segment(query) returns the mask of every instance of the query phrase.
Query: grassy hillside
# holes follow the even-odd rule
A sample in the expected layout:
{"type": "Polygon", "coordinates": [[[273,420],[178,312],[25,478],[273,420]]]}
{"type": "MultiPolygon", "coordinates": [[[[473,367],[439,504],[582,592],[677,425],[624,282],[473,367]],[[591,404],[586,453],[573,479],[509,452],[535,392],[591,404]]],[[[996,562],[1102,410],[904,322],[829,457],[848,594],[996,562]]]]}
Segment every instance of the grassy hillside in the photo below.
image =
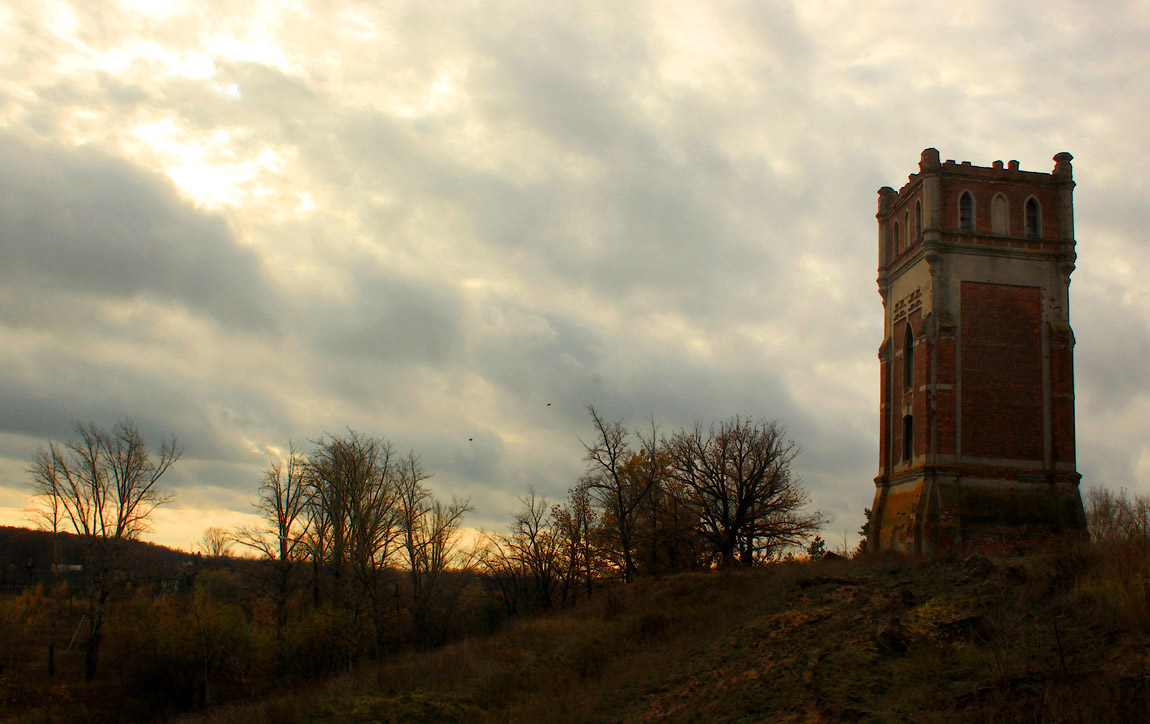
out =
{"type": "Polygon", "coordinates": [[[1102,551],[995,562],[982,558],[918,562],[896,559],[788,564],[763,570],[679,575],[612,590],[575,611],[516,623],[498,635],[468,640],[435,652],[412,654],[293,693],[208,714],[211,722],[469,722],[851,722],[1150,722],[1147,657],[1150,627],[1150,590],[1144,546],[1115,546],[1102,551]]]}

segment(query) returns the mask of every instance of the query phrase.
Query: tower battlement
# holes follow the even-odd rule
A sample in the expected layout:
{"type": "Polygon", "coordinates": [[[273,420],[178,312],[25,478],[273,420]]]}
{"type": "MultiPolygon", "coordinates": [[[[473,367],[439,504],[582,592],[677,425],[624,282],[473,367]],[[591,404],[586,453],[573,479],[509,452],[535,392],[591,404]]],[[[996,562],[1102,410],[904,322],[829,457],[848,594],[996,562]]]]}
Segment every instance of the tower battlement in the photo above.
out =
{"type": "Polygon", "coordinates": [[[1073,179],[1072,161],[1073,157],[1070,153],[1062,152],[1054,155],[1055,169],[1050,173],[1021,170],[1019,161],[1013,159],[1005,163],[998,159],[988,167],[974,165],[969,161],[960,162],[949,159],[942,164],[937,149],[929,148],[922,151],[919,164],[919,172],[910,174],[907,183],[897,192],[900,196],[924,175],[941,172],[952,174],[963,174],[973,177],[1003,181],[1019,181],[1027,183],[1041,183],[1049,181],[1064,183],[1073,179]]]}
{"type": "Polygon", "coordinates": [[[1037,253],[1056,257],[1068,275],[1074,266],[1073,189],[1072,155],[1064,152],[1056,155],[1052,173],[1021,171],[1016,160],[1005,166],[998,160],[989,168],[951,160],[940,164],[938,151],[930,147],[922,152],[918,173],[909,175],[907,183],[898,191],[886,186],[878,191],[879,255],[879,283],[915,258],[915,252],[975,246],[1007,253],[1037,253]]]}

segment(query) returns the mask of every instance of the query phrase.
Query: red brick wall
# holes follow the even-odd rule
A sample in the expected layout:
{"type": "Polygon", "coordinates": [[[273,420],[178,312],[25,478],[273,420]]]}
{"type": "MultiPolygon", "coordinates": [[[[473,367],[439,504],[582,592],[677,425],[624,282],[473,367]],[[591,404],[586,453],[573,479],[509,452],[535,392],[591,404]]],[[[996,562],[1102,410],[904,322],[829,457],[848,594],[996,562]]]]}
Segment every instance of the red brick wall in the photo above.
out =
{"type": "Polygon", "coordinates": [[[1073,338],[1068,326],[1052,325],[1051,338],[1051,381],[1053,452],[1056,461],[1073,463],[1075,459],[1074,401],[1072,352],[1073,346],[1073,338]]]}
{"type": "Polygon", "coordinates": [[[935,423],[937,431],[937,453],[942,454],[955,454],[956,412],[954,384],[956,380],[955,365],[955,343],[953,339],[944,337],[939,339],[937,354],[936,383],[940,386],[950,386],[949,388],[939,389],[935,403],[936,412],[935,423]]]}
{"type": "Polygon", "coordinates": [[[932,351],[930,343],[924,340],[920,340],[915,344],[914,365],[914,383],[915,389],[912,410],[914,429],[913,447],[915,456],[925,455],[929,450],[930,435],[929,406],[928,391],[919,391],[929,378],[932,351]]]}
{"type": "Polygon", "coordinates": [[[1041,460],[1043,456],[1043,419],[1041,341],[1041,295],[1038,287],[990,284],[964,281],[961,286],[960,336],[961,340],[962,450],[964,454],[981,457],[1041,460]]]}

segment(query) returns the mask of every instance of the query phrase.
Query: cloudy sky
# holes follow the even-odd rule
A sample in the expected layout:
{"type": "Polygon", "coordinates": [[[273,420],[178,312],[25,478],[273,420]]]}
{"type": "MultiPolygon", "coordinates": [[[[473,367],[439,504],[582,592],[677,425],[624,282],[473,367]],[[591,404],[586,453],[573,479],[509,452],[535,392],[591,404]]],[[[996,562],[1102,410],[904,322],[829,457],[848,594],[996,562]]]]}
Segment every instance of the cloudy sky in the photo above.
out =
{"type": "Polygon", "coordinates": [[[1078,459],[1085,481],[1150,494],[1150,299],[1147,225],[1150,89],[1150,5],[1146,2],[851,2],[840,0],[693,2],[218,2],[214,0],[0,0],[0,524],[26,524],[27,461],[48,439],[68,439],[72,422],[134,418],[152,441],[174,432],[186,449],[169,480],[176,502],[158,515],[152,540],[189,548],[206,526],[244,523],[268,458],[325,433],[356,429],[421,454],[437,493],[472,498],[472,526],[502,529],[528,485],[559,499],[583,471],[581,436],[589,436],[587,404],[634,427],[653,414],[665,430],[737,414],[779,419],[804,450],[796,463],[816,505],[832,518],[826,538],[853,537],[875,488],[882,305],[876,289],[876,190],[903,184],[926,146],[977,165],[1018,158],[1024,170],[1051,171],[1057,151],[1074,153],[1079,264],[1071,288],[1077,379],[1078,459]]]}

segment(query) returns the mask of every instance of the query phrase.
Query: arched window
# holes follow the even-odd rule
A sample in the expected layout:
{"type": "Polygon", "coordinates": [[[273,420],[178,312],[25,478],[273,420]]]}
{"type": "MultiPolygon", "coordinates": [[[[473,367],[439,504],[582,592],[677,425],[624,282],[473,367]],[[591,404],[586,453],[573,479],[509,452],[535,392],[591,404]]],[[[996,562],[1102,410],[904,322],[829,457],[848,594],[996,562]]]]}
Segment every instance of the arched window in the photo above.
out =
{"type": "Polygon", "coordinates": [[[991,210],[991,218],[992,234],[1005,235],[1009,234],[1008,219],[1008,212],[1007,201],[1004,195],[998,194],[992,199],[991,210]]]}
{"type": "Polygon", "coordinates": [[[915,226],[916,231],[915,234],[916,240],[921,240],[922,236],[922,206],[921,201],[916,201],[915,226]]]}
{"type": "Polygon", "coordinates": [[[892,227],[888,225],[886,231],[886,258],[885,262],[888,263],[893,259],[895,252],[894,253],[893,231],[892,227]]]}
{"type": "Polygon", "coordinates": [[[914,240],[910,235],[910,222],[909,211],[904,213],[904,232],[907,236],[906,245],[908,248],[910,244],[914,242],[914,240]]]}
{"type": "Polygon", "coordinates": [[[902,459],[909,462],[913,457],[913,418],[910,414],[903,417],[903,451],[902,459]]]}
{"type": "Polygon", "coordinates": [[[910,323],[908,322],[905,329],[903,345],[903,387],[912,387],[914,378],[913,371],[913,333],[910,323]]]}
{"type": "Polygon", "coordinates": [[[974,232],[974,205],[972,195],[968,192],[963,192],[959,200],[959,232],[974,232]]]}
{"type": "Polygon", "coordinates": [[[902,250],[900,249],[901,243],[900,245],[901,240],[899,227],[898,222],[894,222],[893,230],[895,245],[895,253],[896,255],[902,250]]]}
{"type": "Polygon", "coordinates": [[[1041,220],[1041,213],[1039,203],[1035,198],[1032,197],[1027,200],[1025,208],[1025,235],[1029,238],[1040,238],[1041,220]]]}

